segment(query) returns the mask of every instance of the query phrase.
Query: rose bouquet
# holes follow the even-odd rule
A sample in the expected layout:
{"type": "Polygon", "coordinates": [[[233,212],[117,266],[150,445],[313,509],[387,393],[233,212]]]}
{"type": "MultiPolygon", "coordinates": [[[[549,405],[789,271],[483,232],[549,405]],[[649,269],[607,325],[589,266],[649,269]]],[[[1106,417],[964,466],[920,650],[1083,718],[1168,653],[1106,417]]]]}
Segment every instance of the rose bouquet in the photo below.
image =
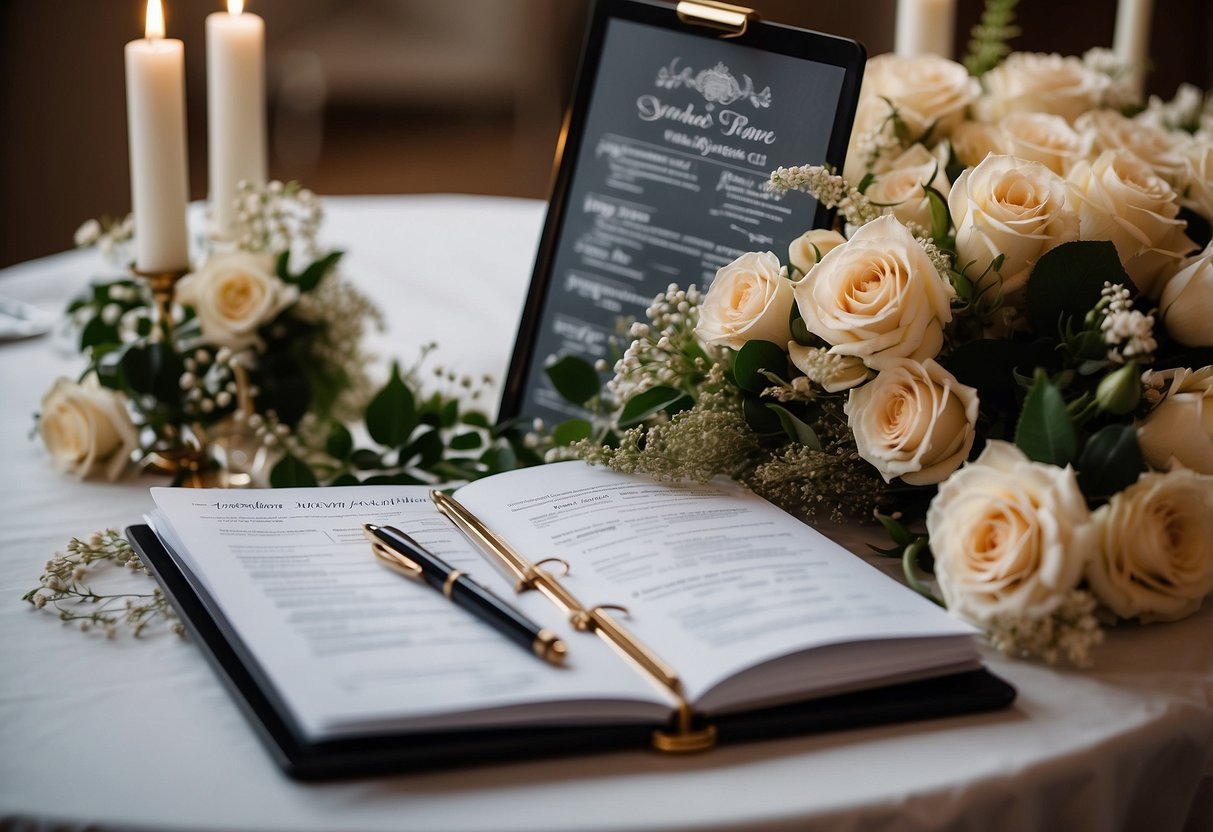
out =
{"type": "MultiPolygon", "coordinates": [[[[59,378],[44,398],[38,427],[56,466],[82,477],[100,473],[113,479],[133,462],[181,452],[219,456],[194,463],[247,467],[259,451],[306,425],[305,418],[322,423],[356,413],[370,395],[360,343],[367,322],[376,319],[371,304],[336,273],[341,252],[319,253],[314,239],[322,217],[320,203],[309,191],[276,182],[262,188],[246,187],[241,196],[238,235],[230,249],[208,251],[197,266],[175,284],[171,305],[158,310],[145,281],[132,277],[97,283],[68,307],[88,363],[80,381],[59,378]]],[[[132,230],[128,221],[102,224],[91,220],[77,232],[78,245],[97,245],[117,262],[125,258],[132,230]]]]}
{"type": "Polygon", "coordinates": [[[1213,100],[1186,86],[1173,101],[1134,106],[1122,80],[1128,73],[1099,51],[1080,58],[983,50],[971,71],[944,58],[881,56],[869,60],[844,177],[818,166],[781,168],[770,175],[773,191],[804,190],[838,210],[839,228],[808,231],[784,253],[749,252],[720,270],[706,292],[672,286],[655,300],[601,393],[585,397],[590,366],[567,357],[548,368],[557,389],[578,391],[592,418],[556,428],[551,456],[580,456],[621,469],[671,477],[731,476],[801,516],[880,517],[913,586],[931,594],[918,572],[932,570],[942,604],[983,628],[1006,651],[1084,663],[1101,636],[1100,623],[1116,617],[1167,621],[1193,613],[1213,588],[1213,305],[1213,100]]]}

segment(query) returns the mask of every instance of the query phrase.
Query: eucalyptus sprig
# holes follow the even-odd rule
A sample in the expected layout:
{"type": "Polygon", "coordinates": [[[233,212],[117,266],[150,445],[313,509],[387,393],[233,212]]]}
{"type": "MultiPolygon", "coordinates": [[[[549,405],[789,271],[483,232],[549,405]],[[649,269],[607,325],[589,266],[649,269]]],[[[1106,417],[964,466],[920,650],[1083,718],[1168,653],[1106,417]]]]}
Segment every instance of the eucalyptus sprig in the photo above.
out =
{"type": "Polygon", "coordinates": [[[21,598],[37,609],[52,609],[63,622],[77,621],[82,632],[100,628],[108,638],[114,638],[122,626],[128,627],[132,635],[139,637],[157,620],[162,620],[173,633],[183,637],[185,631],[161,590],[156,586],[146,593],[101,593],[93,589],[85,580],[101,568],[123,568],[148,574],[137,554],[116,529],[110,528],[83,538],[71,538],[64,552],[56,553],[46,564],[37,586],[21,598]]]}

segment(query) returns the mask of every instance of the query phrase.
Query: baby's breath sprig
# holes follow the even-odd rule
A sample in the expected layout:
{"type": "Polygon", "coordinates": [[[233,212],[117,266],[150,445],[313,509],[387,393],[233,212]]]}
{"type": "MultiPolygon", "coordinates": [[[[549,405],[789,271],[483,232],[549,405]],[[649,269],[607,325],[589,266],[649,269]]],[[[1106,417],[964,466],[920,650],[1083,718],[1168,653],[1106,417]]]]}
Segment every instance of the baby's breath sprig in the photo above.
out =
{"type": "Polygon", "coordinates": [[[770,173],[768,189],[775,193],[783,193],[790,190],[802,191],[810,194],[828,208],[839,208],[847,222],[853,226],[859,227],[881,216],[881,209],[872,203],[843,177],[832,172],[829,168],[817,164],[791,167],[781,167],[770,173]]]}
{"type": "Polygon", "coordinates": [[[323,219],[323,206],[314,193],[294,181],[286,183],[275,180],[262,185],[247,181],[239,182],[235,201],[236,217],[233,226],[233,236],[240,250],[256,253],[291,251],[309,260],[314,260],[320,255],[316,237],[323,219]]]}
{"type": "Polygon", "coordinates": [[[650,323],[634,322],[627,333],[634,339],[614,366],[614,377],[604,386],[609,406],[621,405],[634,396],[651,388],[662,385],[685,391],[695,398],[711,367],[724,359],[717,349],[703,346],[695,335],[702,295],[694,284],[685,290],[671,283],[665,291],[658,294],[645,313],[650,323]]]}
{"type": "Polygon", "coordinates": [[[121,625],[126,625],[136,637],[143,635],[149,625],[161,617],[175,634],[184,637],[184,630],[161,590],[155,586],[150,593],[126,593],[104,594],[94,591],[85,581],[96,565],[105,564],[147,574],[146,568],[129,544],[116,529],[110,528],[83,538],[74,538],[66,545],[66,552],[56,553],[46,564],[38,586],[24,595],[22,599],[38,609],[52,608],[64,622],[77,621],[82,632],[98,628],[109,638],[115,638],[121,625]]]}
{"type": "Polygon", "coordinates": [[[988,637],[992,645],[1006,655],[1016,657],[1037,657],[1052,665],[1064,659],[1073,666],[1079,668],[1090,667],[1093,661],[1092,651],[1103,641],[1104,634],[1097,616],[1097,601],[1090,592],[1083,590],[1071,590],[1056,610],[1046,616],[1028,619],[1007,617],[998,618],[988,624],[988,637]]]}

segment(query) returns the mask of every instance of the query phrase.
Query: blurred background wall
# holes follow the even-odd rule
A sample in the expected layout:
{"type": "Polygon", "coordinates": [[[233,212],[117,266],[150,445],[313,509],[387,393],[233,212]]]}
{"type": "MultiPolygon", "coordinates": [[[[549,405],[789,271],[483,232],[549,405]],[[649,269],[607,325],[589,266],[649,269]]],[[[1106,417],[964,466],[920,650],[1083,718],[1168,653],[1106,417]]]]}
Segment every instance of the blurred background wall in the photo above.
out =
{"type": "MultiPolygon", "coordinates": [[[[572,85],[589,0],[249,0],[246,7],[267,19],[270,117],[270,175],[278,179],[299,179],[321,194],[466,192],[543,198],[547,194],[551,157],[562,111],[572,85]]],[[[0,0],[0,266],[71,247],[72,233],[84,218],[129,211],[122,45],[142,34],[145,0],[0,0]]],[[[1170,97],[1181,80],[1213,87],[1213,4],[1208,0],[1156,0],[1150,51],[1156,63],[1148,91],[1170,97]]],[[[1020,49],[1075,54],[1112,43],[1116,0],[1020,0],[1019,18],[1025,33],[1013,44],[1020,49]]],[[[753,0],[765,19],[855,37],[874,55],[892,48],[896,0],[848,0],[828,3],[803,0],[753,0]]],[[[223,0],[166,0],[168,34],[185,40],[193,197],[206,197],[206,158],[204,17],[223,6],[223,0]]],[[[963,56],[969,30],[981,12],[982,0],[959,0],[955,54],[963,56]]]]}

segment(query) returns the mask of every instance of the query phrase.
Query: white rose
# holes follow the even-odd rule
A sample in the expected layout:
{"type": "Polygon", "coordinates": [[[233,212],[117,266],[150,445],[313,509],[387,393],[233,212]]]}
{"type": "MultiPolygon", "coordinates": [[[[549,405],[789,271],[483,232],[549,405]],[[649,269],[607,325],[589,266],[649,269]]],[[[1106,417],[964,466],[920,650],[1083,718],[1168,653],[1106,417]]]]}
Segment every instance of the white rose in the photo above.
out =
{"type": "Polygon", "coordinates": [[[1129,118],[1114,110],[1095,110],[1084,114],[1075,121],[1075,128],[1083,137],[1090,149],[1089,155],[1093,158],[1107,150],[1120,149],[1129,151],[1146,163],[1161,177],[1174,186],[1180,182],[1185,168],[1183,150],[1190,140],[1187,136],[1129,118]]]}
{"type": "Polygon", "coordinates": [[[751,251],[718,270],[701,305],[696,334],[704,343],[740,349],[749,340],[766,340],[782,346],[790,339],[790,316],[793,299],[793,284],[784,274],[776,256],[770,252],[760,253],[751,251]]]}
{"type": "Polygon", "coordinates": [[[1159,307],[1166,330],[1180,344],[1190,347],[1213,347],[1213,242],[1199,254],[1185,261],[1178,272],[1163,285],[1159,307]]]}
{"type": "Polygon", "coordinates": [[[901,359],[884,368],[872,382],[851,391],[845,407],[849,426],[855,438],[860,456],[877,468],[887,483],[898,477],[912,486],[940,483],[959,468],[972,448],[978,414],[977,391],[960,383],[933,359],[922,363],[901,359]]]}
{"type": "Polygon", "coordinates": [[[1161,288],[1160,275],[1174,270],[1194,245],[1185,233],[1185,222],[1177,217],[1179,206],[1176,192],[1142,160],[1126,150],[1107,150],[1092,162],[1078,161],[1067,176],[1074,207],[1079,217],[1081,238],[1085,240],[1109,240],[1115,245],[1122,264],[1139,290],[1148,296],[1156,297],[1161,288]]]}
{"type": "Polygon", "coordinates": [[[971,265],[978,275],[1001,253],[1005,258],[999,271],[1004,292],[1014,292],[1026,286],[1032,267],[1043,254],[1061,244],[1078,238],[1079,219],[1070,204],[1065,181],[1039,162],[1026,161],[1009,156],[990,155],[975,167],[965,170],[953,185],[948,202],[956,230],[956,246],[959,267],[971,265]]]}
{"type": "Polygon", "coordinates": [[[1086,575],[1096,596],[1118,616],[1144,620],[1177,620],[1198,611],[1204,597],[1213,591],[1213,476],[1204,476],[1182,467],[1168,473],[1146,473],[1094,514],[1098,538],[1097,555],[1089,562],[1086,575]]]}
{"type": "Polygon", "coordinates": [[[1176,462],[1201,474],[1213,474],[1213,367],[1206,367],[1194,372],[1186,368],[1151,374],[1151,383],[1160,382],[1168,386],[1165,396],[1137,426],[1139,444],[1145,461],[1155,470],[1167,470],[1176,462]]]}
{"type": "Polygon", "coordinates": [[[981,79],[986,91],[975,104],[976,113],[982,121],[995,122],[1014,112],[1034,112],[1058,115],[1072,122],[1085,112],[1097,106],[1110,81],[1106,76],[1089,68],[1078,57],[1049,54],[1016,52],[1010,55],[998,66],[986,73],[981,79]]]}
{"type": "Polygon", "coordinates": [[[880,370],[898,358],[927,359],[937,355],[943,344],[943,326],[951,320],[951,301],[956,293],[909,231],[892,216],[885,216],[861,226],[847,242],[829,252],[807,277],[795,284],[795,299],[807,329],[832,345],[831,354],[857,356],[870,368],[880,370]]]}
{"type": "Polygon", "coordinates": [[[915,144],[895,159],[880,168],[878,173],[865,192],[865,196],[874,203],[885,207],[885,213],[890,212],[904,224],[915,224],[926,230],[931,229],[931,209],[925,186],[936,189],[946,200],[951,186],[939,161],[922,144],[915,144]]]}
{"type": "Polygon", "coordinates": [[[1077,586],[1089,556],[1092,537],[1090,515],[1073,470],[1031,461],[1013,444],[991,440],[976,461],[967,464],[942,483],[927,512],[926,523],[935,560],[935,575],[949,611],[980,626],[1003,616],[1034,619],[1048,615],[1058,607],[1066,594],[1077,586]]]}
{"type": "Polygon", "coordinates": [[[789,264],[802,274],[807,274],[816,263],[826,254],[834,248],[846,242],[846,238],[840,233],[831,229],[812,229],[794,240],[789,246],[789,264]]]}
{"type": "Polygon", "coordinates": [[[949,135],[953,127],[963,119],[966,109],[979,93],[979,85],[962,65],[938,56],[882,54],[867,60],[844,175],[856,183],[864,172],[865,154],[859,146],[888,120],[894,107],[913,140],[919,140],[929,129],[935,142],[949,135]]]}
{"type": "Polygon", "coordinates": [[[1003,153],[1025,160],[1039,162],[1055,173],[1063,175],[1083,153],[1083,143],[1078,133],[1060,116],[1038,113],[1012,113],[999,122],[998,128],[1002,136],[1003,153]]]}
{"type": "Polygon", "coordinates": [[[972,121],[967,121],[957,125],[950,138],[952,149],[958,161],[966,167],[974,167],[990,154],[1005,154],[1003,146],[1004,139],[1002,133],[995,125],[972,121]]]}
{"type": "Polygon", "coordinates": [[[937,139],[947,135],[963,117],[965,110],[978,94],[980,88],[963,65],[938,56],[882,54],[868,60],[862,84],[859,106],[861,110],[871,107],[873,113],[864,115],[878,123],[888,115],[888,101],[894,106],[913,138],[918,138],[930,128],[937,139]]]}
{"type": "Polygon", "coordinates": [[[1181,205],[1203,216],[1207,220],[1213,223],[1213,141],[1203,141],[1194,139],[1186,145],[1183,153],[1184,169],[1181,179],[1181,205]]]}
{"type": "Polygon", "coordinates": [[[57,469],[82,478],[100,473],[110,480],[117,478],[129,462],[132,452],[139,446],[137,431],[126,409],[124,397],[119,393],[100,386],[95,376],[89,375],[81,385],[66,378],[57,379],[50,390],[43,396],[38,429],[57,469]]]}
{"type": "Polygon", "coordinates": [[[240,252],[213,255],[201,269],[185,277],[177,284],[175,298],[178,303],[193,308],[198,318],[204,339],[211,344],[237,350],[260,344],[258,331],[298,298],[298,289],[285,283],[273,273],[272,258],[240,252]]]}

